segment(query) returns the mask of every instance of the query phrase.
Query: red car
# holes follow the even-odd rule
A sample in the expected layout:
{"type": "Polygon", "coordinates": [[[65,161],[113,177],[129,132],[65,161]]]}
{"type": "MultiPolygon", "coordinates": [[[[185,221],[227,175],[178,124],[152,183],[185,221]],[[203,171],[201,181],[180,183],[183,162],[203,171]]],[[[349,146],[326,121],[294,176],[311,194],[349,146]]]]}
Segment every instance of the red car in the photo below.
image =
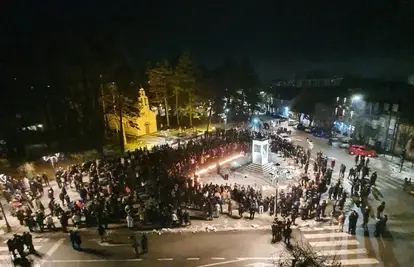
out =
{"type": "Polygon", "coordinates": [[[353,145],[348,149],[349,154],[362,156],[371,157],[376,157],[377,155],[376,151],[372,149],[367,148],[365,145],[353,145]]]}

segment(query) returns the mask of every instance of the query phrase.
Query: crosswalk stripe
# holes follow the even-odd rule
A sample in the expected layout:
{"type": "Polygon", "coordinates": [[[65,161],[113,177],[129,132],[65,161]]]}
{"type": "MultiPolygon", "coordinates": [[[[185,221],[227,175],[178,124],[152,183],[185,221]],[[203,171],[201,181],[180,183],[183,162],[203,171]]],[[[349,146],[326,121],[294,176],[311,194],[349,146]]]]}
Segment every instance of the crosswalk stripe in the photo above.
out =
{"type": "Polygon", "coordinates": [[[364,254],[368,254],[368,252],[367,250],[362,248],[357,248],[359,249],[344,249],[340,250],[322,251],[318,251],[317,254],[327,257],[330,256],[338,256],[353,255],[364,254]]]}
{"type": "Polygon", "coordinates": [[[337,230],[338,228],[338,226],[336,225],[325,225],[327,226],[319,227],[311,227],[299,228],[300,231],[303,232],[321,231],[328,230],[337,230]]]}
{"type": "MultiPolygon", "coordinates": [[[[9,251],[8,248],[9,247],[0,247],[0,252],[4,252],[9,251]]],[[[37,250],[41,248],[41,246],[34,246],[35,250],[37,250]]]]}
{"type": "Polygon", "coordinates": [[[338,246],[355,245],[359,245],[359,241],[354,239],[355,240],[339,240],[327,241],[313,242],[309,242],[309,244],[313,247],[331,247],[338,246]]]}
{"type": "Polygon", "coordinates": [[[379,182],[378,179],[376,183],[385,185],[394,189],[399,189],[397,188],[402,186],[400,185],[401,186],[397,186],[402,183],[396,183],[398,182],[392,179],[387,179],[391,177],[387,177],[383,179],[382,178],[379,182]]]}
{"type": "Polygon", "coordinates": [[[47,243],[49,240],[49,238],[42,238],[36,239],[37,238],[33,239],[33,243],[47,243]]]}
{"type": "Polygon", "coordinates": [[[303,234],[304,238],[309,239],[327,238],[345,237],[353,237],[347,233],[341,232],[329,232],[331,233],[327,233],[311,234],[303,234]]]}
{"type": "Polygon", "coordinates": [[[377,259],[373,258],[368,258],[364,259],[340,259],[336,261],[339,263],[341,263],[341,266],[353,266],[357,265],[359,266],[366,265],[379,264],[379,262],[377,259]]]}

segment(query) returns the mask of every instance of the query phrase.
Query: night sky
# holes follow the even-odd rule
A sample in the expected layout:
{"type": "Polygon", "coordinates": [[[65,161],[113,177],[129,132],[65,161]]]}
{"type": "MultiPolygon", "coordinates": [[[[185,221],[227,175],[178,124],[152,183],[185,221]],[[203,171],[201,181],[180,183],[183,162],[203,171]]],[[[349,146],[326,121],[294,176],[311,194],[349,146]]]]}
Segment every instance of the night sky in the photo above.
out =
{"type": "Polygon", "coordinates": [[[75,31],[92,32],[100,28],[109,27],[116,29],[134,64],[139,65],[149,60],[153,61],[174,56],[184,50],[192,52],[201,63],[212,68],[228,57],[242,58],[249,57],[254,63],[263,81],[319,70],[338,75],[351,73],[365,76],[404,75],[414,72],[414,0],[358,0],[312,1],[308,0],[268,1],[203,1],[199,0],[187,1],[172,0],[166,1],[44,1],[37,1],[8,1],[4,9],[5,30],[6,44],[15,47],[20,45],[29,50],[33,43],[42,45],[52,41],[55,36],[64,29],[75,31]]]}

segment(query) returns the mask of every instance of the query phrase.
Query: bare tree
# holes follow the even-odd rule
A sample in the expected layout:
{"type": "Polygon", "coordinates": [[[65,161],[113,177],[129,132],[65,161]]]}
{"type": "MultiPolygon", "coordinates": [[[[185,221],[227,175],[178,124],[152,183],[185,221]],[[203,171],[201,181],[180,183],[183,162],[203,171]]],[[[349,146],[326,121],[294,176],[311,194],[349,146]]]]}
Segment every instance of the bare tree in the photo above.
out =
{"type": "Polygon", "coordinates": [[[323,255],[315,250],[313,247],[301,240],[302,241],[295,241],[293,244],[289,245],[287,249],[282,251],[279,257],[272,262],[275,267],[322,267],[329,266],[338,267],[342,265],[337,259],[337,254],[333,253],[329,255],[323,255]]]}

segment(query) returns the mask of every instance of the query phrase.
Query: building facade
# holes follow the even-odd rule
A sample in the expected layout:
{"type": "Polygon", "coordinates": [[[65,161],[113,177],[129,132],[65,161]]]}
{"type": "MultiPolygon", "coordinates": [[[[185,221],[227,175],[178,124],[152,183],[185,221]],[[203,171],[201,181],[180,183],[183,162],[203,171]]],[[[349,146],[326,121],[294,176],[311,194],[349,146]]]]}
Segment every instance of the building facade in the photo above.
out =
{"type": "Polygon", "coordinates": [[[337,77],[331,77],[333,78],[329,78],[307,79],[298,79],[276,80],[271,83],[273,87],[296,87],[300,88],[307,87],[336,87],[340,86],[341,82],[342,82],[343,78],[337,77]]]}
{"type": "MultiPolygon", "coordinates": [[[[124,136],[140,136],[157,132],[157,128],[156,113],[150,109],[150,107],[148,99],[143,88],[140,88],[138,92],[138,108],[140,112],[138,116],[131,117],[125,115],[123,118],[123,124],[124,136]]],[[[120,121],[117,115],[111,114],[106,115],[107,118],[109,129],[118,132],[120,131],[120,121]]]]}

